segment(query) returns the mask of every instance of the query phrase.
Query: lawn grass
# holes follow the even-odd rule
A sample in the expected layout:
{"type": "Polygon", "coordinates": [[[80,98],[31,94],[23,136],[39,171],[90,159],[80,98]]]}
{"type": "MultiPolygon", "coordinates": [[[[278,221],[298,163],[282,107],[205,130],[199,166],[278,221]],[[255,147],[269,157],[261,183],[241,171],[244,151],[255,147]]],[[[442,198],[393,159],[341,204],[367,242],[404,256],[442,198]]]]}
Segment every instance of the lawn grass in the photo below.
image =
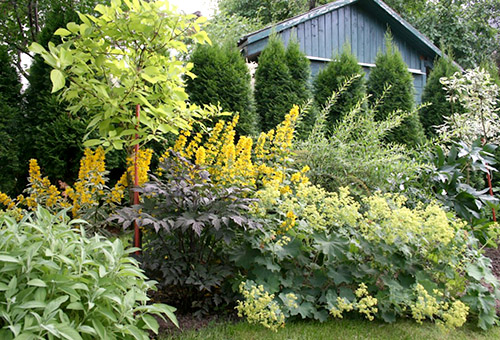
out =
{"type": "Polygon", "coordinates": [[[500,339],[500,327],[496,327],[488,331],[482,331],[471,325],[467,325],[459,329],[445,333],[434,324],[430,323],[419,324],[410,320],[401,320],[393,324],[389,324],[377,321],[371,322],[363,320],[331,320],[324,323],[309,321],[294,322],[288,324],[277,332],[273,332],[258,325],[251,325],[245,322],[231,323],[213,323],[198,331],[191,330],[172,335],[164,335],[159,337],[160,340],[235,340],[239,339],[250,340],[288,340],[351,339],[360,340],[364,339],[377,340],[407,340],[420,339],[424,340],[443,339],[461,340],[500,339]]]}

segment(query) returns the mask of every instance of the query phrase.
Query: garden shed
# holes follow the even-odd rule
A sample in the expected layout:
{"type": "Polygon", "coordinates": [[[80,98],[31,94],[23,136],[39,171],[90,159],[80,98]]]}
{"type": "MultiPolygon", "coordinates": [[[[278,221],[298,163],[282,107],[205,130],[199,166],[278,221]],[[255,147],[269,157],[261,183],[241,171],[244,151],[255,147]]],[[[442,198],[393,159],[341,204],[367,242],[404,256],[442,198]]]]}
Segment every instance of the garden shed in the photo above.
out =
{"type": "Polygon", "coordinates": [[[414,78],[417,102],[420,102],[427,75],[432,67],[436,56],[443,54],[432,42],[402,18],[397,13],[381,0],[339,0],[311,10],[305,13],[249,34],[240,39],[238,45],[245,57],[252,61],[257,60],[260,53],[267,44],[270,34],[275,31],[282,39],[286,46],[294,34],[300,45],[301,51],[305,53],[311,64],[311,71],[313,78],[319,71],[335,54],[340,53],[345,43],[350,43],[352,51],[365,71],[369,73],[371,68],[375,67],[375,59],[378,52],[385,50],[385,34],[388,29],[392,32],[395,43],[414,78]]]}

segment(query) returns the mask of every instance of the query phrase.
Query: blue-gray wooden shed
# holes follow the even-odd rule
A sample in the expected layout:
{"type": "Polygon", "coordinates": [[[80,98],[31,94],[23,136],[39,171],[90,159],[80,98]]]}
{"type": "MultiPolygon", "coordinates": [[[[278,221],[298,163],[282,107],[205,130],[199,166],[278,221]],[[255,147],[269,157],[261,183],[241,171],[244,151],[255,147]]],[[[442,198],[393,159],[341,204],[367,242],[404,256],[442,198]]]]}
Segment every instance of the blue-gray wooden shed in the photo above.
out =
{"type": "Polygon", "coordinates": [[[339,0],[319,7],[305,13],[249,34],[242,38],[238,44],[244,56],[251,60],[255,60],[267,44],[269,36],[273,31],[280,35],[286,46],[292,35],[295,34],[301,48],[311,63],[311,73],[313,78],[325,64],[342,51],[344,44],[349,41],[353,53],[367,73],[375,66],[375,59],[378,52],[385,50],[385,40],[384,36],[389,27],[395,43],[414,78],[417,102],[420,102],[427,75],[437,55],[441,56],[442,52],[427,38],[402,18],[381,0],[339,0]]]}

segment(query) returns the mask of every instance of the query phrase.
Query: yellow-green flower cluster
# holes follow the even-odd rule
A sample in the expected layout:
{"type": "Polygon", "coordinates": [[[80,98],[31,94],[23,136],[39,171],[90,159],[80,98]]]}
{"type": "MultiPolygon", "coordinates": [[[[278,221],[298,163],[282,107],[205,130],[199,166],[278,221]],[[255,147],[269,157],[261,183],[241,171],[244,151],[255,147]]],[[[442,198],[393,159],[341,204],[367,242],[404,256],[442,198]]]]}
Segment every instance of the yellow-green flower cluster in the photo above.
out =
{"type": "Polygon", "coordinates": [[[238,312],[238,316],[241,317],[246,316],[249,323],[257,323],[274,331],[281,327],[284,327],[285,323],[285,318],[278,304],[274,299],[274,294],[269,294],[262,285],[257,286],[253,284],[248,288],[244,282],[240,284],[240,291],[244,297],[244,301],[238,301],[236,308],[238,312]]]}
{"type": "Polygon", "coordinates": [[[383,241],[389,244],[393,244],[397,242],[408,243],[419,242],[420,251],[424,254],[439,245],[447,245],[455,238],[456,231],[464,227],[463,222],[453,221],[449,220],[444,210],[435,204],[430,204],[425,207],[421,205],[414,209],[410,209],[404,206],[405,201],[404,197],[393,194],[385,194],[377,193],[373,195],[364,198],[363,201],[367,208],[360,223],[360,227],[365,237],[370,241],[379,242],[383,241]],[[420,242],[425,239],[425,242],[420,242]]]}
{"type": "Polygon", "coordinates": [[[376,306],[378,302],[376,298],[372,297],[369,293],[365,284],[361,283],[358,288],[355,292],[356,297],[359,299],[355,306],[359,313],[364,314],[367,319],[371,321],[374,319],[373,314],[377,313],[378,309],[376,306]]]}
{"type": "Polygon", "coordinates": [[[353,310],[354,308],[354,304],[350,303],[347,299],[339,297],[337,297],[336,301],[337,303],[338,304],[330,309],[330,313],[333,317],[338,318],[343,318],[342,312],[349,312],[353,310]]]}
{"type": "Polygon", "coordinates": [[[26,205],[31,210],[35,210],[40,203],[49,209],[54,207],[58,204],[63,205],[59,190],[53,185],[51,183],[48,177],[42,177],[39,165],[35,159],[31,159],[29,162],[29,167],[28,188],[26,191],[29,195],[26,197],[22,196],[18,197],[19,203],[26,205]]]}
{"type": "Polygon", "coordinates": [[[356,299],[353,303],[349,302],[346,298],[337,297],[336,302],[336,306],[334,306],[330,309],[330,313],[333,317],[338,318],[343,318],[342,313],[357,310],[360,314],[364,314],[366,318],[372,321],[374,318],[374,314],[378,312],[378,308],[376,307],[378,302],[376,298],[372,297],[369,293],[367,287],[364,283],[361,283],[358,288],[355,292],[356,299]]]}
{"type": "Polygon", "coordinates": [[[422,321],[427,318],[432,319],[439,318],[436,322],[438,325],[446,329],[453,329],[462,326],[466,321],[469,309],[463,302],[457,300],[450,303],[448,299],[445,298],[444,293],[438,290],[434,290],[433,292],[435,296],[429,294],[425,288],[420,284],[417,284],[415,288],[415,294],[417,295],[417,299],[411,306],[412,316],[418,323],[422,324],[422,321]]]}
{"type": "Polygon", "coordinates": [[[78,179],[74,184],[74,188],[68,187],[66,188],[65,193],[72,202],[72,213],[74,217],[80,216],[80,210],[89,208],[92,206],[97,205],[99,201],[99,196],[104,196],[105,176],[106,172],[105,165],[105,154],[103,148],[99,148],[94,151],[87,149],[84,152],[84,156],[80,162],[80,167],[78,179]]]}

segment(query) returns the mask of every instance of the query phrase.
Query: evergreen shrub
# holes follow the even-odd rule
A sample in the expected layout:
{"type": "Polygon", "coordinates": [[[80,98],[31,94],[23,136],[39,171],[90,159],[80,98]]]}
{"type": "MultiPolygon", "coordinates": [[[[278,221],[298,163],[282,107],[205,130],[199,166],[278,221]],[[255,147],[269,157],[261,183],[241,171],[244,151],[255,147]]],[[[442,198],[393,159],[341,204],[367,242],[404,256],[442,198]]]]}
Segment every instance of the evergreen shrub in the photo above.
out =
{"type": "Polygon", "coordinates": [[[22,106],[21,97],[21,85],[19,78],[5,47],[0,45],[0,140],[2,141],[0,145],[0,164],[3,164],[0,168],[0,191],[14,193],[17,181],[20,164],[19,160],[20,156],[19,123],[22,117],[21,110],[22,106]]]}
{"type": "MultiPolygon", "coordinates": [[[[368,93],[372,95],[372,102],[376,102],[381,100],[377,109],[377,120],[384,120],[390,113],[397,110],[408,111],[412,111],[415,105],[413,78],[410,72],[400,53],[394,45],[391,36],[389,32],[386,36],[386,54],[379,53],[376,58],[376,67],[371,70],[367,85],[368,93]],[[390,89],[385,91],[388,85],[390,89]]],[[[422,142],[424,137],[424,133],[417,112],[407,117],[403,123],[388,134],[386,140],[390,142],[395,142],[412,146],[416,145],[422,142]]]]}
{"type": "Polygon", "coordinates": [[[293,96],[291,94],[293,86],[292,80],[286,58],[286,52],[283,43],[279,37],[275,35],[271,35],[268,43],[260,55],[258,62],[258,67],[255,76],[255,93],[256,109],[261,122],[261,130],[267,131],[276,127],[278,123],[283,120],[285,113],[289,111],[293,104],[290,100],[293,96]]]}
{"type": "Polygon", "coordinates": [[[332,61],[330,61],[324,69],[320,71],[314,81],[314,98],[316,105],[323,107],[331,96],[334,91],[338,91],[344,82],[356,75],[361,75],[352,82],[348,88],[337,96],[335,104],[331,106],[327,116],[327,124],[329,132],[332,132],[334,126],[342,117],[350,112],[363,97],[366,92],[364,73],[356,58],[351,52],[350,45],[346,45],[340,55],[334,56],[332,61]]]}
{"type": "Polygon", "coordinates": [[[236,48],[229,45],[220,46],[215,44],[213,45],[198,45],[193,52],[191,56],[191,61],[193,65],[191,72],[197,76],[194,78],[186,77],[186,90],[189,96],[191,102],[199,105],[208,104],[220,105],[223,111],[239,113],[240,121],[237,131],[240,134],[246,135],[257,134],[258,119],[253,106],[253,99],[249,71],[244,60],[236,48]]]}
{"type": "Polygon", "coordinates": [[[455,65],[452,60],[446,57],[436,59],[434,64],[434,68],[430,74],[423,92],[422,98],[422,102],[425,103],[429,102],[432,105],[424,107],[420,110],[420,119],[427,137],[432,137],[436,136],[436,131],[435,127],[444,123],[444,118],[455,112],[459,112],[463,110],[458,102],[453,105],[447,98],[447,93],[444,89],[440,81],[441,77],[449,77],[459,70],[458,66],[455,65]]]}

